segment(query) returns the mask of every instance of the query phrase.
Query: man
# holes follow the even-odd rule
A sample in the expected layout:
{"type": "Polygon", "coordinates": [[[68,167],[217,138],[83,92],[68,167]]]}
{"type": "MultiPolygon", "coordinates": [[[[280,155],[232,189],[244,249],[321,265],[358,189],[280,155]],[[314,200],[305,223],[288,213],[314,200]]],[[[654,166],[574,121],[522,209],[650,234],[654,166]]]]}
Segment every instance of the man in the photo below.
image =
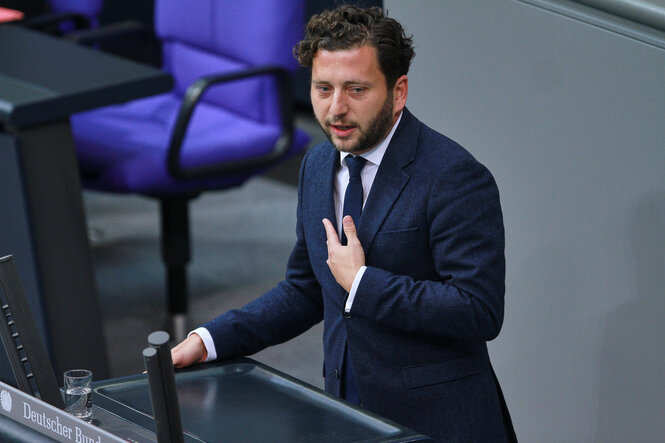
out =
{"type": "Polygon", "coordinates": [[[311,69],[311,97],[315,116],[329,140],[312,148],[302,162],[298,192],[297,241],[289,260],[285,280],[261,297],[238,310],[229,311],[200,328],[172,350],[174,365],[181,367],[208,360],[250,355],[270,345],[285,342],[324,319],[325,390],[441,441],[506,441],[515,439],[510,418],[487,354],[486,341],[497,337],[503,321],[504,273],[504,235],[498,191],[490,173],[459,145],[420,123],[405,107],[408,91],[407,72],[415,51],[399,23],[385,16],[380,8],[362,9],[347,5],[315,16],[308,23],[306,35],[294,50],[301,64],[311,69]]]}

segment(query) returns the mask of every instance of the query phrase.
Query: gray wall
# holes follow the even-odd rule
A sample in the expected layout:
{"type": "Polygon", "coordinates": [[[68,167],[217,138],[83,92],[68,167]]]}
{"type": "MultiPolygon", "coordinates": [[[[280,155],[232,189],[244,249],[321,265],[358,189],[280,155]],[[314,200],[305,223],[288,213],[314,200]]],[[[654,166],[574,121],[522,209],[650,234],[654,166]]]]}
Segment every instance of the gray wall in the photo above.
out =
{"type": "MultiPolygon", "coordinates": [[[[494,173],[501,192],[506,228],[507,285],[505,322],[501,336],[489,345],[493,361],[507,398],[521,442],[587,442],[662,441],[665,435],[665,178],[665,57],[662,35],[640,28],[629,29],[632,38],[579,19],[514,0],[385,0],[386,9],[414,34],[417,54],[410,75],[409,108],[426,123],[462,143],[494,173]]],[[[609,28],[620,29],[627,24],[617,19],[609,28]]]]}

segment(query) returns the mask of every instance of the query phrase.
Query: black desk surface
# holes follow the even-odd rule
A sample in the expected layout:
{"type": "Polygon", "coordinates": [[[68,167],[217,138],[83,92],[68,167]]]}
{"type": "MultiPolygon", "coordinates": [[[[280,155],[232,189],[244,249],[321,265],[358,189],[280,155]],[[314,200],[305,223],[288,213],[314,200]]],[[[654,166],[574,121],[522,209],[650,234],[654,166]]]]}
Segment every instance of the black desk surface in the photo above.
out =
{"type": "Polygon", "coordinates": [[[28,30],[15,25],[1,25],[0,30],[0,121],[15,127],[23,127],[65,118],[74,113],[167,91],[172,87],[173,81],[169,74],[152,67],[124,59],[44,34],[28,30]]]}
{"type": "MultiPolygon", "coordinates": [[[[243,442],[346,442],[361,441],[384,442],[429,440],[423,436],[394,423],[340,401],[320,390],[250,359],[241,359],[230,362],[207,364],[196,369],[175,373],[183,426],[186,432],[186,441],[243,442]]],[[[93,400],[96,406],[104,410],[96,412],[100,427],[121,437],[144,442],[154,441],[154,427],[146,374],[95,383],[93,400]],[[111,420],[108,413],[114,414],[125,420],[111,420]]]]}

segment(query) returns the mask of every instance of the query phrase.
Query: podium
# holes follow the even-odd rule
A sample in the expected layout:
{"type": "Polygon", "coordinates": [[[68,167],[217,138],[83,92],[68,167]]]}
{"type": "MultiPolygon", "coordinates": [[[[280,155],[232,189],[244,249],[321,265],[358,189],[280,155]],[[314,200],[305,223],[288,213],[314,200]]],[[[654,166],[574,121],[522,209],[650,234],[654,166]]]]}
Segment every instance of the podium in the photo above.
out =
{"type": "MultiPolygon", "coordinates": [[[[316,388],[249,358],[243,358],[224,362],[209,363],[177,372],[176,379],[185,442],[318,442],[399,442],[432,441],[428,437],[342,401],[316,388]]],[[[96,382],[93,389],[94,417],[93,423],[102,435],[99,441],[116,441],[108,435],[127,441],[142,443],[153,443],[157,441],[152,413],[147,375],[141,374],[122,378],[96,382]]],[[[25,441],[42,441],[37,428],[29,433],[34,439],[25,441]]],[[[5,428],[3,420],[10,420],[0,412],[0,430],[5,428]]],[[[87,435],[94,435],[92,430],[85,429],[87,435]]]]}
{"type": "MultiPolygon", "coordinates": [[[[90,368],[97,377],[108,377],[108,367],[82,201],[78,168],[68,117],[74,113],[168,91],[173,83],[170,75],[152,67],[129,61],[60,39],[11,25],[0,25],[0,190],[0,256],[10,254],[15,256],[26,290],[33,315],[53,362],[57,374],[68,368],[81,367],[90,368]]],[[[7,379],[9,371],[0,361],[0,378],[7,379]]]]}

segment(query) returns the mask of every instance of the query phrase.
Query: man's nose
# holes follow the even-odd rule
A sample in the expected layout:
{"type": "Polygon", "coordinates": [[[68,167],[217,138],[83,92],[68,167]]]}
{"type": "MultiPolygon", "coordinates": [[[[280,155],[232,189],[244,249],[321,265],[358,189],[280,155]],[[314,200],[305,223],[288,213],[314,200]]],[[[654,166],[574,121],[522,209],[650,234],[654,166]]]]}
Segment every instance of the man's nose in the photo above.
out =
{"type": "Polygon", "coordinates": [[[342,92],[337,92],[333,95],[331,104],[330,111],[333,116],[341,116],[345,115],[348,111],[348,107],[347,105],[346,98],[342,92]]]}

